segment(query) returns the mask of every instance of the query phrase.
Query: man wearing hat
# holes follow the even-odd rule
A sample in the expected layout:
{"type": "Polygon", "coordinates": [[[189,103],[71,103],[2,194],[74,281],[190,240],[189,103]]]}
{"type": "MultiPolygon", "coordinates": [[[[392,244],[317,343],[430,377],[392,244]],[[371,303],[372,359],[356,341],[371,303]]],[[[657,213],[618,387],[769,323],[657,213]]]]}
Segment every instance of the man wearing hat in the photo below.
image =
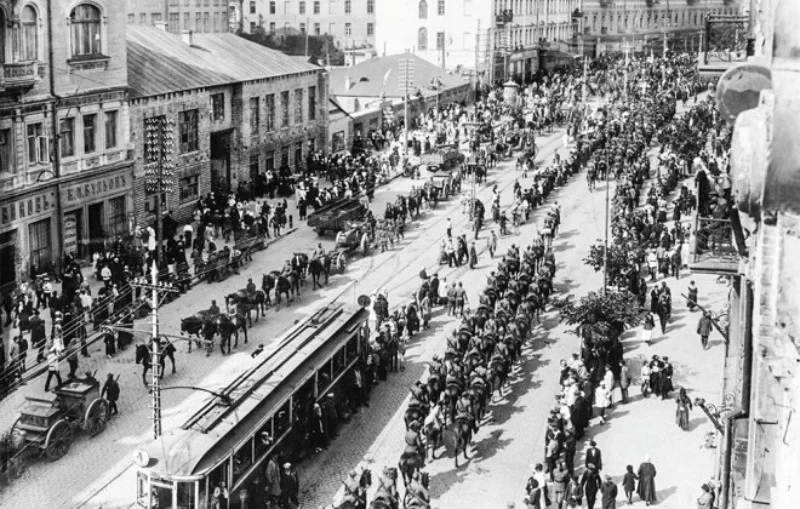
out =
{"type": "Polygon", "coordinates": [[[590,447],[586,450],[585,459],[585,464],[588,469],[590,464],[594,465],[598,470],[602,470],[602,455],[600,450],[595,446],[597,445],[595,441],[591,439],[590,443],[590,447]]]}
{"type": "Polygon", "coordinates": [[[283,464],[283,471],[281,474],[281,499],[282,507],[289,508],[295,508],[299,507],[299,501],[298,497],[299,491],[299,481],[297,472],[291,463],[287,462],[283,464]]]}
{"type": "Polygon", "coordinates": [[[605,479],[600,488],[602,509],[616,509],[616,500],[618,492],[618,488],[610,476],[606,474],[605,479]]]}

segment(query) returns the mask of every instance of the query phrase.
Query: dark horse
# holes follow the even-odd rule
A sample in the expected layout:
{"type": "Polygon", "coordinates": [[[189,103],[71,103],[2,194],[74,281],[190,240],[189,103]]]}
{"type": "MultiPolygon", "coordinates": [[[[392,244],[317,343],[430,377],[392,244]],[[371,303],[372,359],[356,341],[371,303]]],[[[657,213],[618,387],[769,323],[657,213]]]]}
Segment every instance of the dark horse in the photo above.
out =
{"type": "Polygon", "coordinates": [[[260,312],[261,316],[265,316],[266,302],[267,298],[265,292],[261,290],[257,290],[251,295],[244,289],[226,296],[226,300],[232,300],[234,304],[238,305],[242,313],[246,315],[250,326],[252,327],[252,317],[251,312],[255,309],[256,322],[258,322],[260,312]]]}
{"type": "Polygon", "coordinates": [[[143,344],[136,345],[135,356],[135,360],[136,364],[141,364],[143,367],[142,380],[144,385],[148,386],[146,377],[148,373],[152,367],[152,357],[149,349],[147,345],[143,344]]]}
{"type": "Polygon", "coordinates": [[[452,426],[451,430],[455,437],[455,451],[454,455],[455,463],[455,468],[459,467],[458,460],[459,450],[463,451],[465,461],[470,459],[467,453],[468,448],[472,438],[472,424],[468,417],[459,415],[452,426]]]}
{"type": "Polygon", "coordinates": [[[239,333],[240,329],[243,332],[245,345],[248,341],[247,330],[247,326],[245,317],[241,315],[236,315],[232,318],[226,315],[217,315],[209,319],[209,324],[215,333],[219,334],[221,340],[220,343],[221,352],[225,355],[225,346],[227,343],[229,354],[231,350],[230,340],[232,335],[235,336],[235,342],[233,348],[238,347],[239,333]]]}
{"type": "Polygon", "coordinates": [[[343,500],[338,506],[333,507],[333,509],[367,509],[367,492],[372,484],[372,477],[370,469],[364,469],[362,472],[357,484],[343,481],[345,493],[343,500]]]}
{"type": "Polygon", "coordinates": [[[206,316],[201,313],[200,313],[181,319],[181,334],[187,336],[189,347],[189,353],[192,353],[192,342],[194,342],[199,350],[201,347],[201,342],[203,338],[203,330],[206,323],[206,316]]]}
{"type": "Polygon", "coordinates": [[[328,285],[331,266],[331,256],[327,254],[321,257],[311,259],[308,264],[308,271],[312,277],[312,289],[316,289],[318,286],[322,286],[320,280],[323,274],[325,278],[325,285],[328,285]]]}
{"type": "Polygon", "coordinates": [[[299,275],[295,272],[290,273],[288,277],[281,275],[279,271],[273,271],[268,274],[264,275],[262,279],[262,287],[267,296],[267,301],[269,304],[269,291],[274,289],[275,292],[276,304],[280,306],[281,298],[281,294],[286,295],[287,301],[292,303],[294,294],[299,294],[299,289],[300,279],[299,275]]]}

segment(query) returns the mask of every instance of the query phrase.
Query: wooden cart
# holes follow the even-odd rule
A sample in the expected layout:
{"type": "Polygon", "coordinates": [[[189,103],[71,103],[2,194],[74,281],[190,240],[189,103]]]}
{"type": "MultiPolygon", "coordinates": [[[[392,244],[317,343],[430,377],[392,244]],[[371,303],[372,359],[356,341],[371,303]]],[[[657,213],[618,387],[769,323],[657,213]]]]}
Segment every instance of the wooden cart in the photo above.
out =
{"type": "Polygon", "coordinates": [[[365,248],[363,255],[367,255],[370,247],[369,228],[369,221],[348,221],[342,231],[338,232],[336,239],[336,249],[329,254],[332,256],[332,264],[343,274],[348,262],[348,254],[356,251],[360,249],[362,245],[362,241],[365,248]],[[366,235],[366,241],[363,240],[366,235]]]}
{"type": "Polygon", "coordinates": [[[52,461],[62,458],[68,452],[76,429],[81,429],[90,436],[96,436],[105,429],[109,416],[109,408],[108,401],[100,397],[99,385],[76,381],[59,386],[55,390],[56,397],[52,400],[35,398],[27,398],[27,403],[14,425],[12,432],[17,438],[20,447],[30,452],[38,451],[40,455],[45,455],[52,461]]]}

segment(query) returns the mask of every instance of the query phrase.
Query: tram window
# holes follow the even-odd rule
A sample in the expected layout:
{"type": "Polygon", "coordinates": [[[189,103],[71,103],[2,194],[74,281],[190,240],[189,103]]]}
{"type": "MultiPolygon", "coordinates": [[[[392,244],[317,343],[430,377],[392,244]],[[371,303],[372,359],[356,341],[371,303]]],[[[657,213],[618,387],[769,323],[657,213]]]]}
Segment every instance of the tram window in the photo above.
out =
{"type": "Polygon", "coordinates": [[[179,509],[193,509],[195,506],[195,482],[177,482],[177,501],[179,509]]]}
{"type": "MultiPolygon", "coordinates": [[[[210,473],[208,477],[209,487],[209,491],[212,495],[215,488],[221,485],[219,484],[224,481],[227,487],[230,487],[230,483],[228,477],[228,468],[229,464],[227,460],[217,467],[210,473]]],[[[224,505],[222,509],[226,509],[224,505]]]]}
{"type": "Polygon", "coordinates": [[[318,370],[317,375],[317,394],[321,397],[331,382],[331,376],[332,362],[333,361],[329,360],[318,370]]]}
{"type": "Polygon", "coordinates": [[[252,439],[241,446],[241,448],[233,455],[233,480],[234,482],[238,481],[248,468],[253,464],[252,449],[252,439]]]}
{"type": "Polygon", "coordinates": [[[262,456],[267,451],[274,441],[274,437],[272,429],[272,419],[270,418],[260,430],[255,438],[255,456],[256,459],[262,456]]]}
{"type": "Polygon", "coordinates": [[[289,401],[287,401],[281,408],[275,416],[274,419],[274,429],[275,439],[281,436],[289,429],[290,425],[290,420],[289,401]]]}
{"type": "Polygon", "coordinates": [[[348,363],[353,360],[358,356],[358,341],[361,334],[361,329],[359,329],[359,335],[355,335],[351,337],[347,344],[346,349],[346,356],[347,354],[346,360],[348,363]]]}
{"type": "Polygon", "coordinates": [[[335,378],[344,371],[345,361],[345,346],[335,354],[332,360],[333,362],[333,377],[335,378]]]}
{"type": "Polygon", "coordinates": [[[149,495],[148,488],[148,482],[147,475],[143,473],[139,472],[137,476],[137,501],[139,506],[144,507],[149,507],[148,500],[149,495]]]}

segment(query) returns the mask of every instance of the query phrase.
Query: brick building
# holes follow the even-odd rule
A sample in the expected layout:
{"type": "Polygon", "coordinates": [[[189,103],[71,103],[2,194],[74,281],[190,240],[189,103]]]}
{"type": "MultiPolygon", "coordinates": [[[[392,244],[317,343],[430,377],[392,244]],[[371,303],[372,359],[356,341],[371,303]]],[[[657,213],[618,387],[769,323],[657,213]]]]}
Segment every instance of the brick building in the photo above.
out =
{"type": "Polygon", "coordinates": [[[165,0],[124,0],[128,3],[127,22],[130,26],[135,24],[155,26],[163,24],[169,32],[178,34],[184,31],[193,31],[197,33],[216,33],[229,31],[228,0],[165,0]]]}
{"type": "Polygon", "coordinates": [[[173,192],[166,194],[162,204],[180,220],[189,216],[197,199],[211,191],[220,192],[247,190],[257,174],[284,166],[295,168],[303,165],[309,150],[325,149],[328,125],[327,74],[320,68],[230,34],[200,34],[177,36],[156,28],[144,26],[128,26],[127,36],[130,85],[130,131],[134,152],[137,201],[136,219],[139,224],[149,224],[155,216],[155,196],[147,192],[144,178],[147,150],[145,121],[163,115],[174,124],[171,161],[174,166],[173,192]]]}
{"type": "Polygon", "coordinates": [[[0,287],[6,289],[29,277],[33,270],[58,266],[63,252],[71,252],[86,258],[106,241],[127,231],[128,214],[132,207],[132,162],[128,159],[126,89],[127,84],[126,47],[122,37],[113,37],[125,28],[126,10],[106,0],[88,2],[63,0],[16,2],[2,0],[0,6],[0,166],[0,287]]]}

